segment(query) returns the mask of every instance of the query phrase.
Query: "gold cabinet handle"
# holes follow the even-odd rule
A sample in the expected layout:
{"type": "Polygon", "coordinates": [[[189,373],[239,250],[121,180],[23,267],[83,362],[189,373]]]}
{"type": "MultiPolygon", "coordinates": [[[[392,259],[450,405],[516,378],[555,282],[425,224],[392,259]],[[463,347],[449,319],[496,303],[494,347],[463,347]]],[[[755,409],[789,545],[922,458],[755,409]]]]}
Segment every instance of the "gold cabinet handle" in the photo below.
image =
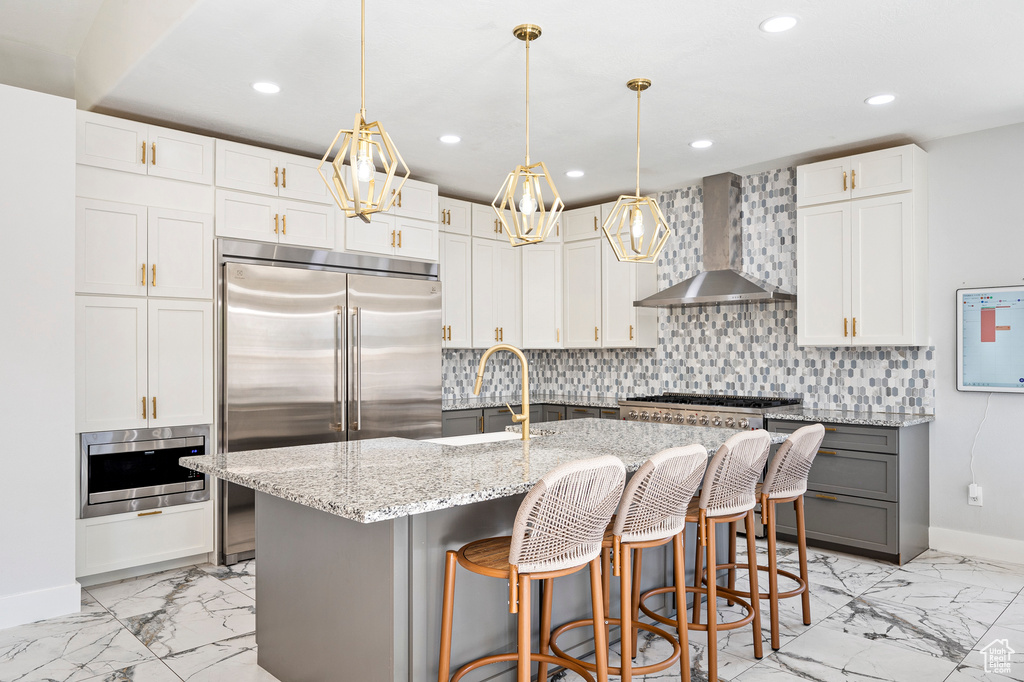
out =
{"type": "Polygon", "coordinates": [[[847,191],[848,187],[847,186],[847,172],[843,170],[843,191],[847,191]]]}
{"type": "Polygon", "coordinates": [[[150,285],[154,287],[156,286],[156,265],[152,263],[151,268],[152,272],[150,285]]]}
{"type": "Polygon", "coordinates": [[[158,510],[154,511],[146,512],[141,512],[136,515],[140,517],[148,516],[152,516],[162,514],[162,510],[158,510]]]}
{"type": "Polygon", "coordinates": [[[633,327],[631,324],[629,327],[629,340],[633,340],[633,327]]]}
{"type": "Polygon", "coordinates": [[[144,140],[141,144],[142,150],[142,162],[144,166],[147,162],[147,144],[144,140]]]}
{"type": "Polygon", "coordinates": [[[556,328],[556,343],[559,342],[560,342],[560,328],[556,328]]]}
{"type": "Polygon", "coordinates": [[[597,231],[598,229],[598,220],[597,216],[594,216],[594,230],[597,231]]]}
{"type": "Polygon", "coordinates": [[[588,411],[587,409],[581,408],[574,408],[573,411],[575,413],[587,413],[588,411]]]}
{"type": "Polygon", "coordinates": [[[484,418],[482,415],[480,418],[479,416],[480,423],[479,432],[482,433],[484,432],[484,418]]]}
{"type": "Polygon", "coordinates": [[[147,420],[147,400],[145,396],[141,397],[142,409],[142,418],[147,420]]]}
{"type": "Polygon", "coordinates": [[[156,144],[154,141],[151,145],[151,164],[155,166],[156,164],[157,152],[156,148],[156,144]]]}
{"type": "Polygon", "coordinates": [[[818,454],[836,455],[837,454],[835,451],[821,450],[819,448],[818,454]]]}
{"type": "Polygon", "coordinates": [[[398,245],[397,243],[398,248],[402,248],[402,233],[400,229],[398,232],[398,245]]]}
{"type": "Polygon", "coordinates": [[[502,342],[503,342],[503,328],[499,328],[499,341],[502,342]]]}
{"type": "Polygon", "coordinates": [[[815,494],[814,496],[819,499],[837,501],[837,497],[830,495],[819,494],[815,494]]]}
{"type": "Polygon", "coordinates": [[[851,170],[851,189],[855,189],[856,187],[856,175],[855,170],[851,170]]]}
{"type": "Polygon", "coordinates": [[[848,318],[844,317],[844,337],[848,337],[848,318]]]}
{"type": "Polygon", "coordinates": [[[444,325],[442,325],[442,340],[445,340],[446,338],[446,329],[444,325]]]}
{"type": "Polygon", "coordinates": [[[145,286],[147,285],[147,268],[145,263],[141,265],[142,275],[142,285],[145,286]]]}
{"type": "Polygon", "coordinates": [[[396,231],[394,230],[393,229],[392,234],[391,247],[394,248],[395,246],[396,231]]]}
{"type": "Polygon", "coordinates": [[[157,400],[155,396],[151,398],[152,402],[152,417],[154,420],[157,419],[157,400]]]}
{"type": "Polygon", "coordinates": [[[282,183],[282,187],[286,189],[286,168],[282,168],[281,173],[282,183]]]}
{"type": "Polygon", "coordinates": [[[286,214],[283,214],[281,219],[282,227],[282,234],[286,234],[286,214]]]}
{"type": "Polygon", "coordinates": [[[558,234],[558,226],[562,224],[560,223],[555,223],[555,235],[557,238],[558,234]]]}
{"type": "Polygon", "coordinates": [[[451,327],[449,324],[448,329],[448,335],[447,340],[450,341],[452,340],[451,333],[451,327]]]}
{"type": "Polygon", "coordinates": [[[398,195],[398,199],[397,203],[399,208],[403,207],[402,206],[402,194],[401,190],[399,190],[398,195]]]}
{"type": "Polygon", "coordinates": [[[277,187],[279,186],[279,168],[275,166],[274,173],[274,186],[277,187]]]}
{"type": "Polygon", "coordinates": [[[836,432],[838,428],[834,427],[826,427],[823,429],[827,432],[836,432]]]}
{"type": "Polygon", "coordinates": [[[598,327],[595,326],[595,341],[598,341],[598,327]]]}
{"type": "Polygon", "coordinates": [[[857,333],[857,328],[856,323],[857,325],[856,317],[852,317],[852,337],[856,337],[857,333]]]}
{"type": "Polygon", "coordinates": [[[278,235],[279,229],[279,214],[275,214],[274,219],[274,233],[278,235]]]}
{"type": "Polygon", "coordinates": [[[498,337],[498,333],[499,329],[497,326],[495,329],[495,340],[496,342],[499,340],[498,337]]]}

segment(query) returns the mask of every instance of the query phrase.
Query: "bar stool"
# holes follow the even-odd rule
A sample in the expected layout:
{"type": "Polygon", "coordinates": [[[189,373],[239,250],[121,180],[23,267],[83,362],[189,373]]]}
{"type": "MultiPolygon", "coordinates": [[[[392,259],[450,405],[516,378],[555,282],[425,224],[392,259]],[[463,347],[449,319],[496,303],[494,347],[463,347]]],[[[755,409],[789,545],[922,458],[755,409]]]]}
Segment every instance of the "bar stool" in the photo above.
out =
{"type": "MultiPolygon", "coordinates": [[[[731,630],[752,623],[755,658],[763,657],[758,600],[745,600],[734,590],[718,586],[716,581],[710,578],[702,588],[701,574],[705,557],[709,568],[738,568],[741,564],[717,564],[715,525],[744,520],[747,531],[749,557],[755,557],[753,533],[756,483],[768,456],[770,437],[764,429],[737,433],[721,445],[707,467],[700,495],[691,500],[687,513],[687,522],[697,523],[698,536],[693,586],[685,589],[693,594],[692,619],[687,628],[708,633],[708,682],[717,682],[717,633],[721,630],[731,630]],[[717,599],[720,595],[740,605],[748,612],[738,620],[719,623],[717,619],[717,599]],[[701,595],[706,595],[708,603],[708,624],[700,624],[701,595]]],[[[649,597],[671,591],[671,586],[646,591],[640,598],[640,609],[648,616],[664,624],[678,626],[678,622],[656,613],[644,604],[649,597]]],[[[746,565],[752,589],[756,591],[757,577],[756,559],[749,558],[746,565]]],[[[710,570],[709,575],[715,575],[717,570],[710,570]]]]}
{"type": "MultiPolygon", "coordinates": [[[[684,550],[683,534],[687,506],[703,477],[707,462],[707,451],[701,444],[660,451],[642,465],[627,484],[616,515],[605,534],[602,552],[606,622],[620,625],[622,654],[619,668],[609,667],[609,674],[621,676],[623,682],[631,680],[633,674],[644,675],[665,670],[679,658],[682,682],[690,682],[690,673],[687,630],[685,626],[677,627],[677,639],[662,629],[638,622],[641,567],[639,558],[634,573],[631,555],[640,556],[642,550],[672,543],[675,566],[676,603],[685,611],[684,550]],[[632,659],[637,655],[636,636],[641,629],[659,636],[673,644],[673,655],[655,664],[633,668],[632,659]],[[608,617],[610,596],[609,554],[615,575],[620,577],[620,619],[608,617]]],[[[593,627],[595,619],[583,619],[564,624],[551,633],[550,648],[559,656],[572,659],[589,670],[596,670],[595,665],[569,656],[557,646],[557,638],[567,630],[586,625],[593,627]]],[[[550,622],[550,601],[546,599],[544,607],[550,622]]],[[[537,679],[543,679],[543,669],[537,679]]]]}
{"type": "MultiPolygon", "coordinates": [[[[756,486],[756,495],[761,504],[762,523],[767,526],[768,564],[757,568],[768,573],[769,589],[767,593],[759,592],[759,599],[770,599],[770,616],[771,646],[775,651],[780,648],[778,601],[782,599],[801,595],[803,624],[811,625],[803,497],[806,491],[809,471],[822,442],[825,430],[821,424],[815,424],[796,429],[778,449],[769,466],[762,484],[756,486]],[[792,502],[795,509],[800,576],[777,568],[776,504],[792,502]],[[782,575],[797,583],[797,588],[780,593],[778,586],[778,575],[782,575]]],[[[734,533],[731,537],[731,556],[735,556],[736,537],[734,533]]],[[[750,592],[739,592],[743,596],[750,597],[750,592]]]]}
{"type": "MultiPolygon", "coordinates": [[[[558,664],[573,670],[591,682],[595,679],[581,666],[570,660],[548,655],[547,648],[550,623],[541,622],[541,653],[531,653],[531,581],[546,581],[590,567],[592,609],[595,621],[603,622],[604,614],[601,590],[600,558],[603,535],[622,493],[625,480],[625,467],[617,457],[606,456],[562,464],[541,477],[524,499],[517,512],[511,537],[490,538],[469,543],[458,550],[446,553],[438,682],[449,680],[456,564],[476,574],[508,580],[509,589],[509,612],[518,614],[518,633],[517,652],[482,657],[463,665],[450,679],[454,682],[473,670],[491,663],[518,661],[518,682],[530,682],[532,662],[558,664]]],[[[606,682],[608,673],[606,629],[598,628],[595,633],[598,681],[606,682]]]]}

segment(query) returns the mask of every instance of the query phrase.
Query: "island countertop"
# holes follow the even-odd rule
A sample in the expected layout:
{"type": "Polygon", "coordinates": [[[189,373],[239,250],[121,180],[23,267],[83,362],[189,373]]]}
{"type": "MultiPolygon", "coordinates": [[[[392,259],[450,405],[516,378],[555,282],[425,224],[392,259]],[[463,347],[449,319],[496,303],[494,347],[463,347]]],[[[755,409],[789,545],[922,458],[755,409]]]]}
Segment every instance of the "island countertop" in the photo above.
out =
{"type": "MultiPolygon", "coordinates": [[[[695,443],[703,444],[711,454],[729,437],[741,431],[731,429],[591,419],[544,423],[530,441],[512,440],[459,446],[396,438],[388,438],[321,444],[181,458],[181,465],[243,486],[357,522],[370,523],[526,493],[543,474],[566,461],[608,455],[620,457],[628,471],[635,471],[646,459],[660,450],[695,443]]],[[[774,442],[782,442],[786,434],[772,434],[774,442]]]]}

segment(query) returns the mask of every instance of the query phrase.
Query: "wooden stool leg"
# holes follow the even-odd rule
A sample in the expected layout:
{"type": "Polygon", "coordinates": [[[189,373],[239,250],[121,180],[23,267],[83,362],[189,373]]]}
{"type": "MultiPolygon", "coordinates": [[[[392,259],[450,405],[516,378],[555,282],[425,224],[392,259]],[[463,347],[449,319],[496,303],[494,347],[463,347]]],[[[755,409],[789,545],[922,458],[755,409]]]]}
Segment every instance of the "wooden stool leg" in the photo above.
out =
{"type": "Polygon", "coordinates": [[[632,621],[632,588],[633,582],[631,574],[633,552],[628,550],[628,544],[622,547],[622,558],[620,564],[620,647],[621,651],[620,664],[621,678],[622,682],[632,682],[632,659],[636,654],[635,650],[630,651],[635,646],[634,631],[632,621]]]}
{"type": "MultiPolygon", "coordinates": [[[[643,549],[641,548],[633,550],[632,583],[631,591],[632,597],[631,614],[634,621],[639,621],[639,602],[641,587],[641,575],[642,569],[643,549]]],[[[638,638],[639,630],[634,628],[632,632],[631,649],[631,655],[633,659],[638,655],[638,638]]]]}
{"type": "MultiPolygon", "coordinates": [[[[707,644],[708,678],[709,682],[717,682],[718,678],[717,673],[717,581],[713,578],[714,574],[709,570],[707,585],[707,608],[708,612],[707,625],[707,644]]],[[[714,520],[708,518],[705,527],[707,563],[709,568],[715,565],[716,557],[714,520]]],[[[694,608],[697,608],[699,594],[695,594],[694,608]]],[[[700,581],[696,577],[695,582],[700,581]]]]}
{"type": "Polygon", "coordinates": [[[518,637],[518,659],[517,682],[531,682],[531,651],[532,647],[531,628],[531,595],[530,591],[531,581],[529,576],[520,574],[519,579],[518,637]]]}
{"type": "MultiPolygon", "coordinates": [[[[542,586],[542,608],[540,624],[540,653],[546,655],[550,653],[549,648],[551,629],[551,615],[553,595],[553,580],[549,578],[543,581],[542,586]]],[[[539,662],[537,678],[538,682],[543,682],[547,676],[547,662],[539,662]]]]}
{"type": "MultiPolygon", "coordinates": [[[[737,521],[729,522],[729,534],[730,540],[728,560],[729,564],[735,564],[737,555],[737,521]]],[[[735,591],[736,577],[736,572],[735,568],[728,569],[728,588],[735,591]]],[[[727,599],[727,605],[732,606],[733,602],[727,599]]]]}
{"type": "Polygon", "coordinates": [[[686,625],[685,558],[685,529],[674,537],[673,543],[674,580],[676,604],[677,637],[681,648],[680,663],[681,682],[690,682],[691,677],[688,638],[688,629],[686,625]]]}
{"type": "MultiPolygon", "coordinates": [[[[608,682],[608,640],[606,628],[600,626],[606,622],[606,615],[603,608],[603,596],[601,592],[600,559],[595,557],[590,563],[592,608],[595,625],[594,631],[595,641],[595,653],[597,672],[597,682],[608,682]]],[[[529,677],[524,679],[520,677],[520,682],[529,682],[529,677]]]]}
{"type": "Polygon", "coordinates": [[[804,625],[811,625],[810,603],[808,570],[807,563],[807,549],[805,532],[804,513],[804,503],[803,496],[799,496],[794,502],[797,527],[799,562],[800,576],[805,586],[804,592],[802,593],[803,621],[804,625]]]}
{"type": "Polygon", "coordinates": [[[438,682],[449,682],[450,665],[455,576],[457,561],[457,553],[453,551],[446,552],[444,576],[441,641],[439,661],[438,682]]]}
{"type": "Polygon", "coordinates": [[[777,548],[775,514],[775,502],[763,499],[762,504],[764,514],[767,518],[768,569],[770,612],[771,648],[776,651],[780,648],[779,635],[779,597],[777,563],[777,548]]]}
{"type": "Polygon", "coordinates": [[[760,660],[763,656],[758,579],[758,572],[754,534],[754,512],[751,510],[746,513],[745,522],[747,540],[748,562],[751,602],[751,606],[753,610],[753,619],[752,623],[754,651],[755,657],[760,660]]]}
{"type": "MultiPolygon", "coordinates": [[[[601,554],[603,598],[604,611],[607,617],[611,612],[610,600],[611,590],[611,579],[613,570],[612,565],[612,559],[613,549],[602,549],[601,554]]],[[[610,624],[606,624],[605,627],[606,636],[610,639],[610,624]]],[[[595,619],[595,629],[598,623],[595,619]]]]}
{"type": "MultiPolygon", "coordinates": [[[[697,536],[695,556],[695,562],[693,578],[693,588],[701,588],[701,576],[703,569],[704,552],[701,551],[705,536],[705,528],[698,521],[697,528],[697,536]]],[[[701,596],[699,592],[694,592],[692,607],[692,624],[700,624],[701,600],[701,596]]]]}

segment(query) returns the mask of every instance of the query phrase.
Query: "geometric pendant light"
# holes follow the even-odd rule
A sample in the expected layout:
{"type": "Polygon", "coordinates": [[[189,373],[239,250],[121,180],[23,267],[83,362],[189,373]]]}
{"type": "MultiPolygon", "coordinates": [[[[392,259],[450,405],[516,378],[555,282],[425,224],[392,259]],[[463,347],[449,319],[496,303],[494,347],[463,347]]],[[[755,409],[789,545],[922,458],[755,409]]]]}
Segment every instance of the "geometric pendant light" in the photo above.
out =
{"type": "Polygon", "coordinates": [[[492,204],[505,233],[513,246],[539,243],[545,240],[558,220],[564,206],[548,170],[543,162],[531,164],[529,142],[529,52],[530,42],[539,38],[541,34],[541,27],[530,24],[515,26],[512,34],[526,43],[526,145],[525,164],[517,166],[507,177],[492,204]]]}
{"type": "Polygon", "coordinates": [[[627,87],[637,93],[637,98],[636,191],[635,195],[622,195],[615,204],[609,216],[603,224],[603,230],[618,260],[626,262],[655,263],[671,233],[658,203],[651,197],[640,195],[640,137],[639,133],[640,93],[650,87],[651,83],[649,79],[634,79],[627,82],[627,87]]]}
{"type": "Polygon", "coordinates": [[[361,88],[361,106],[351,129],[341,129],[328,148],[317,168],[335,201],[348,217],[358,217],[368,224],[370,214],[391,209],[411,172],[380,121],[366,123],[365,92],[365,0],[361,0],[361,58],[360,66],[361,88]],[[380,181],[376,176],[377,167],[384,171],[385,177],[380,181]],[[330,178],[323,172],[326,163],[330,171],[330,178]],[[333,152],[333,162],[327,163],[333,152]],[[397,172],[399,180],[395,186],[397,172]]]}

